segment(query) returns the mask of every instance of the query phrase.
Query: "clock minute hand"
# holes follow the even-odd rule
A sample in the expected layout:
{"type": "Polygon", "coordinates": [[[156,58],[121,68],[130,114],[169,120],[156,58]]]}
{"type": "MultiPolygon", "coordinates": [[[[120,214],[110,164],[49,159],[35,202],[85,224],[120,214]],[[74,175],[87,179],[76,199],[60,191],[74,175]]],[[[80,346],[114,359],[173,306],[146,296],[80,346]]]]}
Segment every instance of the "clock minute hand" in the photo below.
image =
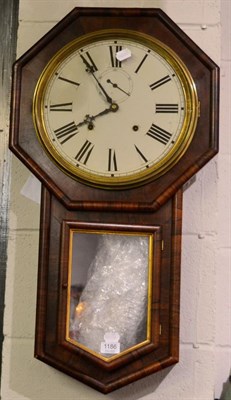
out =
{"type": "Polygon", "coordinates": [[[80,56],[82,59],[87,68],[87,72],[91,73],[92,77],[93,76],[97,83],[99,87],[103,93],[106,98],[107,102],[109,102],[111,105],[113,102],[113,101],[111,97],[108,94],[102,85],[99,81],[97,77],[95,76],[93,66],[89,64],[87,60],[85,59],[83,55],[80,54],[80,56]]]}

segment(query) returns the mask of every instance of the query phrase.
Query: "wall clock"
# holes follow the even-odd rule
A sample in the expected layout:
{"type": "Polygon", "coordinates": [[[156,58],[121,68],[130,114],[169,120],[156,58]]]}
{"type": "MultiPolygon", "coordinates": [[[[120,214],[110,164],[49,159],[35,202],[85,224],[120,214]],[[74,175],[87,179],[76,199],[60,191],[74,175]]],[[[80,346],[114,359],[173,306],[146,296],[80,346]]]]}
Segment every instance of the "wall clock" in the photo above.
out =
{"type": "Polygon", "coordinates": [[[76,8],[15,63],[13,85],[10,148],[43,183],[41,222],[35,356],[45,362],[104,393],[111,391],[177,362],[179,342],[179,293],[182,205],[182,187],[218,150],[218,102],[219,68],[198,46],[189,39],[161,9],[76,8]]]}
{"type": "Polygon", "coordinates": [[[10,148],[68,208],[102,206],[108,209],[118,208],[119,204],[128,210],[132,202],[138,209],[155,210],[169,198],[218,151],[217,134],[218,68],[208,56],[194,43],[160,9],[105,9],[79,8],[74,10],[49,32],[31,49],[16,62],[14,72],[10,148]],[[98,32],[104,30],[105,34],[113,29],[116,37],[123,38],[125,50],[129,41],[132,53],[131,57],[121,62],[115,58],[116,48],[111,45],[112,36],[107,40],[98,32]],[[112,137],[114,130],[121,130],[120,122],[127,129],[123,139],[129,153],[129,167],[124,167],[116,136],[112,137]],[[90,183],[103,187],[111,187],[116,186],[123,190],[92,190],[90,183]],[[98,154],[99,140],[105,146],[101,161],[98,154]],[[114,113],[106,96],[107,90],[114,103],[114,113]],[[96,43],[101,52],[96,65],[96,43]],[[75,75],[72,69],[75,63],[81,67],[75,75]],[[124,93],[107,81],[108,79],[129,94],[124,93]],[[106,136],[107,122],[110,126],[111,135],[106,136]],[[117,31],[130,31],[130,38],[117,31]],[[146,118],[141,118],[138,100],[146,118]],[[101,133],[98,138],[93,137],[99,129],[101,133]],[[148,152],[155,147],[154,155],[148,152]],[[131,114],[137,114],[136,118],[131,118],[131,114]],[[70,135],[74,136],[62,144],[70,135]],[[114,57],[111,61],[110,48],[114,57]],[[102,112],[106,114],[95,117],[102,112]]]}

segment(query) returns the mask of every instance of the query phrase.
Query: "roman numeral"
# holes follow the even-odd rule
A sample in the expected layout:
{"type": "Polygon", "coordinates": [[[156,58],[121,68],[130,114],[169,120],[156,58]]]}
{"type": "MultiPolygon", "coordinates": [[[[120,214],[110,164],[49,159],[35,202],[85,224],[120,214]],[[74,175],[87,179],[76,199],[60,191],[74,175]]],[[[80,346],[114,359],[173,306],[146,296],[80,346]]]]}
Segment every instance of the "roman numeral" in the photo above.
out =
{"type": "Polygon", "coordinates": [[[145,54],[145,55],[138,66],[135,71],[135,73],[139,73],[138,72],[145,61],[148,56],[148,54],[145,54]]]}
{"type": "Polygon", "coordinates": [[[139,148],[135,145],[134,145],[137,152],[144,162],[148,162],[148,161],[144,155],[139,148]]]}
{"type": "Polygon", "coordinates": [[[170,81],[171,81],[171,77],[168,75],[155,82],[149,85],[152,91],[153,90],[154,90],[170,81]]]}
{"type": "MultiPolygon", "coordinates": [[[[75,157],[76,160],[83,163],[85,166],[89,158],[94,147],[94,145],[90,142],[87,139],[75,157]]],[[[78,164],[77,165],[78,167],[78,164]]]]}
{"type": "Polygon", "coordinates": [[[87,70],[90,69],[89,73],[90,72],[94,72],[98,71],[98,69],[91,56],[89,52],[87,52],[85,53],[86,59],[81,53],[80,56],[87,67],[87,70]]]}
{"type": "Polygon", "coordinates": [[[64,138],[65,139],[59,142],[62,144],[63,144],[74,136],[78,133],[78,130],[75,123],[73,122],[70,123],[65,125],[53,131],[58,139],[60,139],[64,138]]]}
{"type": "Polygon", "coordinates": [[[108,171],[115,171],[119,170],[117,168],[117,163],[115,151],[113,149],[109,148],[108,159],[108,171]]]}
{"type": "Polygon", "coordinates": [[[114,46],[109,46],[110,55],[111,65],[113,68],[116,67],[121,67],[121,61],[119,61],[116,57],[116,53],[122,50],[122,46],[121,45],[118,45],[114,46]]]}
{"type": "Polygon", "coordinates": [[[156,113],[178,113],[179,109],[179,105],[177,104],[156,104],[156,105],[155,109],[156,113]]]}
{"type": "Polygon", "coordinates": [[[170,139],[172,135],[172,134],[168,132],[154,124],[152,124],[152,125],[148,132],[147,131],[147,135],[161,143],[165,145],[167,144],[170,139]]]}
{"type": "Polygon", "coordinates": [[[72,103],[70,102],[71,103],[66,103],[54,104],[50,105],[49,108],[50,111],[54,111],[71,112],[72,110],[72,103]]]}
{"type": "Polygon", "coordinates": [[[79,86],[81,84],[75,81],[73,81],[71,80],[60,76],[59,78],[58,76],[58,79],[67,83],[71,84],[75,86],[79,86]]]}

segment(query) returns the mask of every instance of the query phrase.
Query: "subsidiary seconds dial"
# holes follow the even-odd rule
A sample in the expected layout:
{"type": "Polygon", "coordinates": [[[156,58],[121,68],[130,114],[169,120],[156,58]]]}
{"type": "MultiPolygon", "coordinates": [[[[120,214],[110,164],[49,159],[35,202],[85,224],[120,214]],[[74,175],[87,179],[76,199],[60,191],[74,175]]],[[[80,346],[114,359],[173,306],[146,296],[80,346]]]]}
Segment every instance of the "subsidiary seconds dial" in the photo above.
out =
{"type": "Polygon", "coordinates": [[[35,91],[33,107],[34,122],[39,137],[49,155],[60,168],[73,177],[86,183],[108,188],[115,187],[133,186],[155,178],[166,172],[175,165],[187,149],[193,137],[198,117],[198,102],[196,90],[193,80],[186,67],[174,53],[159,41],[137,32],[125,30],[106,30],[92,33],[75,40],[66,46],[53,57],[41,75],[35,91]]]}

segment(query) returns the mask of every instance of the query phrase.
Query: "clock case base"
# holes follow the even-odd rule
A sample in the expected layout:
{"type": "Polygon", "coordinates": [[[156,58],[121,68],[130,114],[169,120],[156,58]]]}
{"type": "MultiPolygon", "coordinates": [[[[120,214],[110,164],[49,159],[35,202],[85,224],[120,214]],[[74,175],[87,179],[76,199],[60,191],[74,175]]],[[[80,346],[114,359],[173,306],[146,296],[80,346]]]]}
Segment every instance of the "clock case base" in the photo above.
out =
{"type": "Polygon", "coordinates": [[[35,357],[75,378],[105,394],[178,362],[179,348],[179,321],[180,267],[182,218],[182,188],[157,211],[152,213],[142,212],[138,213],[97,211],[69,210],[52,194],[43,185],[41,211],[41,218],[37,307],[35,350],[35,357]],[[88,351],[66,340],[67,310],[67,286],[70,230],[77,227],[84,227],[85,231],[93,229],[117,232],[126,231],[153,232],[154,236],[152,275],[151,314],[150,341],[136,349],[132,349],[109,362],[105,361],[88,351]]]}

